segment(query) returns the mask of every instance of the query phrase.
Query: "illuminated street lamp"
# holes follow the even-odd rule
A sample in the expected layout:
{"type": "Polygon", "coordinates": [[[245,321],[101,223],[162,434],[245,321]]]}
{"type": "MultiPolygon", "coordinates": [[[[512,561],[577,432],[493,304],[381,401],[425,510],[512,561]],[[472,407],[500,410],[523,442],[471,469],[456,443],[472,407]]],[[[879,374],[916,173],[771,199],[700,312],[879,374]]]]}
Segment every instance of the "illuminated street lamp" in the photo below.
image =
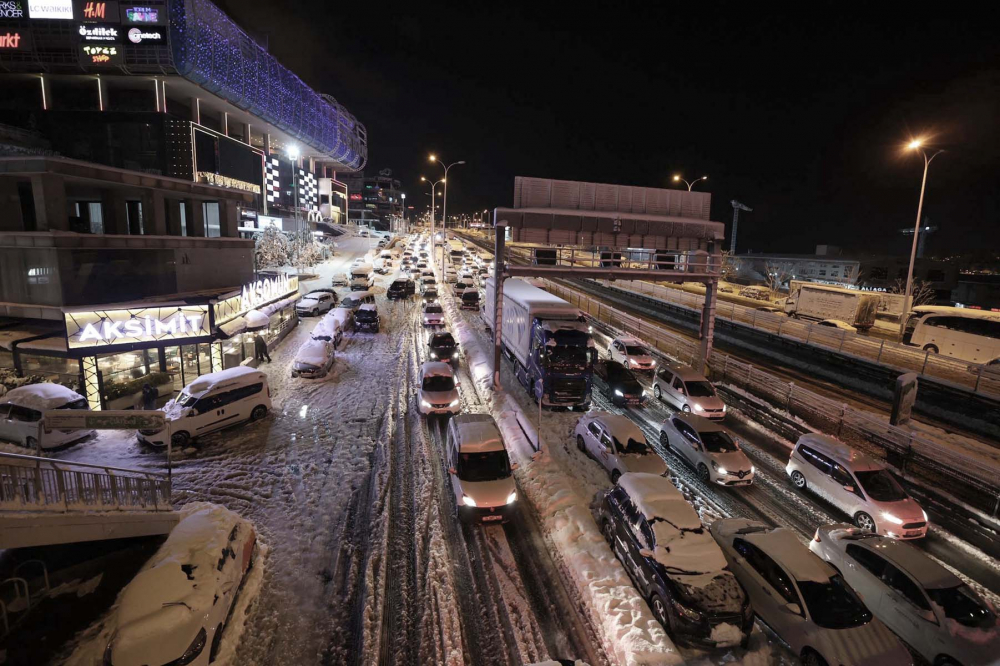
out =
{"type": "MultiPolygon", "coordinates": [[[[444,170],[445,181],[444,194],[444,207],[442,219],[443,229],[443,240],[445,240],[447,223],[447,183],[446,181],[449,169],[454,166],[459,165],[464,165],[466,161],[460,161],[447,165],[433,154],[428,157],[431,162],[436,162],[440,164],[444,170]]],[[[442,248],[441,267],[442,277],[444,274],[444,251],[442,248]]]]}
{"type": "MultiPolygon", "coordinates": [[[[420,180],[423,182],[431,183],[431,252],[432,260],[435,245],[434,240],[435,216],[435,187],[441,183],[447,184],[444,178],[438,181],[433,182],[421,175],[420,180]]],[[[442,267],[442,278],[443,276],[443,265],[442,267]]],[[[438,193],[439,197],[442,193],[438,193]]]]}
{"type": "Polygon", "coordinates": [[[693,186],[699,182],[703,180],[707,180],[708,176],[707,175],[690,182],[683,178],[679,175],[673,175],[673,182],[684,182],[687,186],[689,192],[692,191],[693,186]]]}
{"type": "Polygon", "coordinates": [[[939,154],[946,151],[939,149],[929,156],[924,147],[924,139],[918,138],[910,141],[907,145],[908,150],[919,150],[924,160],[924,169],[923,173],[913,240],[907,278],[903,311],[900,321],[900,337],[904,332],[907,319],[912,309],[912,288],[914,267],[919,238],[923,203],[928,172],[930,163],[939,154]]]}
{"type": "Polygon", "coordinates": [[[299,226],[298,217],[299,213],[298,208],[298,193],[297,182],[298,160],[300,153],[298,147],[292,144],[287,151],[287,155],[292,162],[293,178],[294,204],[294,216],[296,233],[299,231],[299,226]]]}

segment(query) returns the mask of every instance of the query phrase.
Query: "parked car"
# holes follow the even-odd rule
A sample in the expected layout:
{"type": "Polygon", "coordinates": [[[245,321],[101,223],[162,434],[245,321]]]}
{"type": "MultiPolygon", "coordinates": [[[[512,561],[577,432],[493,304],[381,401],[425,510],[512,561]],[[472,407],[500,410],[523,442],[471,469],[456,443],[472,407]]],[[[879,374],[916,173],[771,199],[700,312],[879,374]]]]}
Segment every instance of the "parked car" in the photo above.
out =
{"type": "MultiPolygon", "coordinates": [[[[342,334],[353,327],[354,317],[354,309],[343,307],[338,307],[330,311],[324,318],[324,320],[331,320],[337,324],[342,334]]],[[[335,343],[339,345],[339,340],[335,343]]]]}
{"type": "Polygon", "coordinates": [[[726,405],[718,396],[712,384],[702,375],[692,368],[685,366],[665,366],[656,371],[653,387],[654,396],[682,411],[715,420],[725,419],[726,405]]]}
{"type": "Polygon", "coordinates": [[[608,353],[610,359],[618,362],[635,371],[652,373],[657,365],[650,352],[642,342],[636,338],[629,336],[622,336],[613,340],[609,346],[608,353]]]}
{"type": "Polygon", "coordinates": [[[428,347],[429,357],[433,360],[439,360],[450,363],[457,363],[460,355],[458,344],[450,332],[444,331],[430,333],[428,340],[428,347]]]}
{"type": "Polygon", "coordinates": [[[755,613],[801,660],[804,666],[831,665],[856,666],[908,666],[913,662],[904,645],[872,612],[837,570],[808,550],[791,531],[742,518],[721,519],[711,525],[710,532],[722,550],[730,569],[749,596],[755,613]]]}
{"type": "Polygon", "coordinates": [[[388,286],[386,293],[386,297],[391,300],[396,299],[404,299],[415,294],[415,285],[413,281],[409,279],[398,279],[388,286]]]}
{"type": "Polygon", "coordinates": [[[605,386],[604,395],[617,406],[644,406],[648,396],[646,391],[632,372],[619,362],[599,359],[594,364],[595,373],[604,380],[605,386]]]}
{"type": "Polygon", "coordinates": [[[478,310],[480,306],[480,295],[477,289],[471,288],[472,289],[467,289],[461,294],[460,309],[474,310],[478,310]]]}
{"type": "Polygon", "coordinates": [[[315,316],[328,311],[337,304],[337,299],[336,294],[328,291],[314,291],[303,296],[295,306],[296,313],[300,315],[308,315],[315,316]]]}
{"type": "Polygon", "coordinates": [[[733,436],[721,425],[702,417],[689,414],[679,413],[664,421],[660,427],[659,437],[661,445],[675,452],[693,467],[704,482],[727,486],[751,485],[754,479],[755,469],[733,436]]]}
{"type": "Polygon", "coordinates": [[[342,308],[349,309],[356,314],[361,305],[375,304],[375,297],[373,292],[369,291],[364,291],[360,292],[354,292],[344,298],[341,303],[342,308]]]}
{"type": "Polygon", "coordinates": [[[249,366],[238,366],[226,370],[202,375],[187,385],[176,398],[168,402],[163,409],[170,427],[160,430],[144,429],[138,431],[138,440],[154,446],[166,446],[168,430],[174,447],[183,448],[193,439],[247,421],[257,421],[263,419],[272,407],[269,387],[266,374],[249,366]]]}
{"type": "Polygon", "coordinates": [[[927,532],[927,515],[899,484],[881,463],[830,436],[817,433],[807,433],[798,439],[785,470],[795,487],[801,490],[810,489],[850,516],[856,525],[863,530],[902,539],[923,538],[927,532]]]}
{"type": "Polygon", "coordinates": [[[350,281],[351,277],[349,272],[342,273],[336,273],[332,276],[331,281],[331,286],[334,287],[342,286],[345,287],[350,285],[350,281]]]}
{"type": "Polygon", "coordinates": [[[439,326],[444,325],[444,314],[442,306],[436,302],[426,303],[423,309],[423,322],[425,326],[439,326]]]}
{"type": "Polygon", "coordinates": [[[18,387],[10,390],[0,398],[0,440],[11,442],[31,449],[52,449],[73,443],[94,434],[94,430],[60,430],[40,431],[39,425],[46,410],[90,410],[89,405],[85,397],[59,384],[51,383],[39,383],[18,387]]]}
{"type": "Polygon", "coordinates": [[[458,384],[453,370],[449,364],[437,361],[423,363],[420,370],[418,394],[417,399],[419,412],[424,415],[437,414],[458,414],[461,410],[458,384]]]}
{"type": "Polygon", "coordinates": [[[253,525],[233,512],[214,505],[205,506],[186,515],[174,528],[164,543],[121,593],[117,609],[113,614],[114,630],[104,652],[103,663],[107,666],[142,666],[148,664],[180,664],[206,666],[218,656],[223,636],[244,583],[256,560],[257,540],[253,525]]]}
{"type": "Polygon", "coordinates": [[[336,348],[342,340],[344,327],[339,316],[330,316],[328,315],[319,321],[310,334],[310,338],[314,340],[320,340],[329,344],[332,348],[336,348]]]}
{"type": "Polygon", "coordinates": [[[461,414],[452,418],[448,424],[446,443],[446,455],[453,492],[460,520],[486,523],[507,521],[517,499],[517,494],[512,472],[518,467],[510,462],[501,434],[492,416],[485,414],[461,414]]]}
{"type": "Polygon", "coordinates": [[[432,287],[425,287],[422,297],[425,303],[436,302],[439,298],[439,294],[436,286],[432,287]]]}
{"type": "Polygon", "coordinates": [[[378,333],[380,329],[380,318],[375,304],[363,304],[359,308],[355,313],[354,330],[378,333]]]}
{"type": "Polygon", "coordinates": [[[607,470],[613,483],[617,483],[620,476],[628,472],[644,472],[662,475],[667,472],[667,465],[648,445],[642,432],[629,418],[595,410],[580,418],[574,430],[578,448],[593,458],[607,470]]]}
{"type": "Polygon", "coordinates": [[[334,346],[325,340],[315,339],[310,339],[300,347],[293,361],[291,373],[291,377],[318,378],[325,376],[333,365],[335,357],[334,346]]]}
{"type": "Polygon", "coordinates": [[[876,616],[929,663],[939,666],[980,666],[995,665],[1000,651],[1000,627],[995,609],[968,585],[925,553],[902,541],[864,532],[846,525],[826,525],[819,528],[809,547],[816,554],[833,565],[865,601],[876,616]]]}
{"type": "Polygon", "coordinates": [[[604,494],[599,515],[602,532],[643,597],[647,600],[654,615],[676,642],[710,648],[746,645],[753,627],[754,612],[749,599],[727,566],[725,557],[694,509],[667,477],[645,473],[626,473],[621,476],[616,487],[604,494]]]}

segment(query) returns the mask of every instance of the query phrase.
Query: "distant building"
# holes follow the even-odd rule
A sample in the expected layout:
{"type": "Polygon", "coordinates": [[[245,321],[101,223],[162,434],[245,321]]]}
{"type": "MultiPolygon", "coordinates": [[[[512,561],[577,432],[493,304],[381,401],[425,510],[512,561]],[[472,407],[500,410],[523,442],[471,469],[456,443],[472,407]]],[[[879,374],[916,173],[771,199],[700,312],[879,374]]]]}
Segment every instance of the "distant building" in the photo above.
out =
{"type": "Polygon", "coordinates": [[[376,176],[367,176],[362,172],[347,174],[344,177],[348,192],[348,220],[350,224],[371,226],[379,230],[388,231],[394,228],[403,219],[404,207],[400,181],[393,178],[391,169],[384,169],[376,176]]]}

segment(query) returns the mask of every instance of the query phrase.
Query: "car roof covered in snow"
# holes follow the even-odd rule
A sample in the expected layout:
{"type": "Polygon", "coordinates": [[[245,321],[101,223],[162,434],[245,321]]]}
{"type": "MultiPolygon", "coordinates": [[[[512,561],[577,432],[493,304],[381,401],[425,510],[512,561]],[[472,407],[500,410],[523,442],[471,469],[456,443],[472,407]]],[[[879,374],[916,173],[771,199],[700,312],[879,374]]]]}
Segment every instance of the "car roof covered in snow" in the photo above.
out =
{"type": "Polygon", "coordinates": [[[359,310],[362,311],[373,311],[377,312],[377,306],[374,304],[364,304],[360,306],[359,310]]]}
{"type": "Polygon", "coordinates": [[[756,546],[779,564],[798,581],[827,582],[837,572],[833,567],[814,554],[798,540],[794,533],[785,528],[776,528],[757,521],[738,518],[720,520],[719,532],[725,535],[739,538],[756,546]]]}
{"type": "Polygon", "coordinates": [[[315,290],[307,293],[303,298],[317,298],[324,295],[330,295],[332,292],[328,290],[315,290]]]}
{"type": "Polygon", "coordinates": [[[247,366],[239,366],[200,376],[185,387],[185,392],[194,397],[199,397],[214,389],[222,387],[230,383],[235,384],[241,384],[256,381],[266,382],[267,378],[263,372],[247,366]]]}
{"type": "Polygon", "coordinates": [[[796,445],[801,444],[814,448],[823,453],[848,466],[853,470],[864,471],[885,469],[885,465],[865,454],[853,448],[832,436],[820,433],[808,433],[801,435],[796,445]]]}
{"type": "Polygon", "coordinates": [[[926,589],[938,589],[958,586],[962,583],[961,579],[924,553],[907,543],[893,538],[867,533],[861,533],[858,529],[848,525],[842,525],[843,529],[835,529],[830,531],[831,536],[840,540],[853,541],[871,550],[913,577],[926,589]]]}
{"type": "Polygon", "coordinates": [[[645,440],[641,430],[633,421],[626,417],[621,415],[617,415],[604,411],[596,411],[588,414],[587,416],[599,421],[607,426],[611,434],[621,442],[626,442],[630,438],[641,442],[645,440]]]}
{"type": "Polygon", "coordinates": [[[488,452],[504,450],[503,442],[499,431],[493,418],[487,414],[462,414],[452,418],[450,426],[456,429],[459,436],[459,446],[461,452],[488,452]]]}
{"type": "Polygon", "coordinates": [[[317,365],[322,365],[327,362],[331,354],[331,350],[326,341],[315,339],[309,339],[301,345],[296,354],[295,359],[296,362],[310,363],[317,365]]]}
{"type": "Polygon", "coordinates": [[[443,362],[431,361],[433,362],[425,362],[421,367],[421,372],[424,377],[434,377],[439,376],[454,377],[454,373],[450,365],[443,362]]]}
{"type": "Polygon", "coordinates": [[[11,404],[30,409],[41,411],[58,408],[69,403],[83,399],[83,396],[62,385],[53,383],[37,383],[12,389],[6,393],[0,401],[5,404],[11,404]]]}

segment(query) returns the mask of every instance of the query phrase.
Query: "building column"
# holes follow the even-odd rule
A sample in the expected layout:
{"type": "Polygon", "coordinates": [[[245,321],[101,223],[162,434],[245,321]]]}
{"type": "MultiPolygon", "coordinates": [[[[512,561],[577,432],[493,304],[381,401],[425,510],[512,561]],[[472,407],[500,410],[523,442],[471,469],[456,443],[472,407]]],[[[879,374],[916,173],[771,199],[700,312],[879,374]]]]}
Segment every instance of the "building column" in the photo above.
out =
{"type": "Polygon", "coordinates": [[[251,145],[251,123],[243,123],[241,128],[243,133],[244,141],[247,145],[251,145]]]}
{"type": "Polygon", "coordinates": [[[223,112],[221,120],[222,120],[222,126],[223,134],[228,137],[229,135],[229,116],[228,112],[223,112]]]}
{"type": "Polygon", "coordinates": [[[62,176],[50,174],[36,174],[31,176],[31,182],[36,214],[36,227],[39,231],[56,230],[69,231],[68,211],[65,188],[65,182],[62,176]]]}
{"type": "Polygon", "coordinates": [[[144,197],[143,201],[144,233],[148,235],[166,235],[165,201],[163,193],[158,190],[153,190],[150,194],[144,197]],[[149,207],[148,211],[146,210],[147,202],[149,207]]]}
{"type": "Polygon", "coordinates": [[[110,106],[109,96],[108,79],[98,76],[97,80],[99,108],[102,111],[106,111],[110,106]]]}
{"type": "Polygon", "coordinates": [[[40,90],[42,101],[42,106],[43,110],[48,110],[52,108],[52,97],[50,81],[42,75],[40,78],[40,90]]]}
{"type": "Polygon", "coordinates": [[[239,207],[236,201],[228,200],[223,200],[219,202],[220,206],[220,236],[230,238],[239,238],[239,233],[238,229],[239,221],[239,207]]]}
{"type": "Polygon", "coordinates": [[[263,135],[263,145],[265,156],[270,157],[271,152],[270,151],[270,134],[265,132],[263,135]]]}
{"type": "Polygon", "coordinates": [[[190,101],[191,117],[191,121],[197,124],[201,124],[200,115],[200,98],[191,98],[190,101]]]}
{"type": "Polygon", "coordinates": [[[128,233],[128,224],[126,199],[124,191],[116,189],[111,189],[102,191],[102,214],[105,234],[116,235],[124,235],[128,233]]]}
{"type": "Polygon", "coordinates": [[[182,236],[182,231],[180,213],[180,207],[184,203],[174,199],[165,199],[165,200],[165,214],[166,234],[172,236],[182,236]]]}
{"type": "Polygon", "coordinates": [[[188,216],[189,236],[203,238],[206,234],[203,201],[198,199],[194,199],[190,201],[190,215],[188,216]]]}
{"type": "Polygon", "coordinates": [[[18,181],[13,177],[0,177],[0,223],[0,231],[25,231],[24,226],[20,198],[18,190],[18,181]]]}

